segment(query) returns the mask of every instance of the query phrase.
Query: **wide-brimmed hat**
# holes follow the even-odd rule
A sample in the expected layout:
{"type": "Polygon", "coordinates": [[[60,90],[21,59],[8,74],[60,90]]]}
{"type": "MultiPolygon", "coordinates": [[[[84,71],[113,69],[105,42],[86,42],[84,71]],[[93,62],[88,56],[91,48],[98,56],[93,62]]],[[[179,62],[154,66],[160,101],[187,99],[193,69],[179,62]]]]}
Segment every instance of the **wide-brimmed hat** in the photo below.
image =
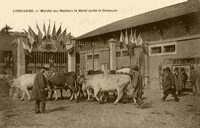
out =
{"type": "Polygon", "coordinates": [[[45,70],[49,70],[50,69],[50,65],[48,64],[44,64],[41,68],[45,70]]]}

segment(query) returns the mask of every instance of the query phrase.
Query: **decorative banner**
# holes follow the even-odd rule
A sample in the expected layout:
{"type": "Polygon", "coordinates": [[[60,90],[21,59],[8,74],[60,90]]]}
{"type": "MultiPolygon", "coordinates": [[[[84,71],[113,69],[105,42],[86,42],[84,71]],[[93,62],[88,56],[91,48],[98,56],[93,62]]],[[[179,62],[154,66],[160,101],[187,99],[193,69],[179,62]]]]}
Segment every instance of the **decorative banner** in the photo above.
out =
{"type": "Polygon", "coordinates": [[[57,52],[58,50],[57,46],[56,48],[56,44],[55,40],[51,39],[47,39],[43,41],[42,42],[42,46],[41,44],[38,48],[39,51],[46,52],[57,52]]]}

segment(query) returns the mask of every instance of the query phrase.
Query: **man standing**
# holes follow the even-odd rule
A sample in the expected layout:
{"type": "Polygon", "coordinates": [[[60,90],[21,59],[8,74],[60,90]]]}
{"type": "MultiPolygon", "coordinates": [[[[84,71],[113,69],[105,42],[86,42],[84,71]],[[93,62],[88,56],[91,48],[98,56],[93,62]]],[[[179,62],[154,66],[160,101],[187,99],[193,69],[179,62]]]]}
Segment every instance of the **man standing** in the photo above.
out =
{"type": "Polygon", "coordinates": [[[181,92],[182,94],[183,82],[183,75],[179,72],[179,68],[176,67],[174,70],[174,75],[175,85],[175,89],[177,93],[177,94],[180,98],[181,92]]]}
{"type": "Polygon", "coordinates": [[[43,113],[45,112],[46,98],[48,96],[48,92],[47,83],[48,85],[47,79],[48,71],[49,67],[45,66],[40,70],[41,71],[37,73],[35,78],[33,87],[31,95],[31,99],[33,100],[37,100],[35,102],[35,113],[37,114],[42,112],[43,113]],[[41,110],[40,108],[41,106],[41,110]]]}
{"type": "Polygon", "coordinates": [[[164,95],[162,99],[164,102],[165,100],[169,94],[172,94],[175,99],[176,102],[179,102],[179,99],[177,95],[176,94],[174,84],[174,77],[172,73],[171,74],[170,69],[171,68],[167,67],[166,66],[165,73],[164,77],[163,82],[164,95]]]}
{"type": "Polygon", "coordinates": [[[186,84],[188,77],[187,73],[185,72],[185,68],[182,67],[181,69],[181,73],[183,77],[182,81],[183,83],[183,89],[187,88],[186,87],[186,84]]]}
{"type": "Polygon", "coordinates": [[[198,91],[197,78],[197,72],[194,67],[195,66],[191,66],[190,71],[191,69],[190,80],[193,92],[193,95],[198,95],[198,91]]]}

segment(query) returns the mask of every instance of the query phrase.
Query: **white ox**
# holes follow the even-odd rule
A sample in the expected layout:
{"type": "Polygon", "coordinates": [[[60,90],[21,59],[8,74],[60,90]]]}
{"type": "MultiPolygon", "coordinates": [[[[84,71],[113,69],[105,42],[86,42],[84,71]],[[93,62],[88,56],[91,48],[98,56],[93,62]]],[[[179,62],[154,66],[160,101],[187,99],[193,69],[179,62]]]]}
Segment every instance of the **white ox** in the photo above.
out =
{"type": "Polygon", "coordinates": [[[13,90],[13,88],[18,88],[23,92],[22,95],[21,100],[24,100],[25,96],[25,93],[28,97],[29,102],[30,100],[31,99],[29,94],[28,89],[33,87],[33,85],[35,78],[36,74],[25,74],[20,76],[19,77],[12,80],[11,81],[11,87],[9,93],[10,96],[12,96],[13,90]]]}
{"type": "Polygon", "coordinates": [[[97,96],[99,92],[110,92],[117,91],[118,96],[114,103],[115,104],[119,103],[117,102],[122,98],[124,90],[131,91],[133,89],[131,83],[131,78],[127,75],[123,75],[119,74],[113,75],[99,74],[101,75],[94,75],[86,78],[83,85],[82,84],[82,89],[86,89],[91,88],[94,90],[94,96],[98,102],[99,101],[101,100],[97,96]]]}

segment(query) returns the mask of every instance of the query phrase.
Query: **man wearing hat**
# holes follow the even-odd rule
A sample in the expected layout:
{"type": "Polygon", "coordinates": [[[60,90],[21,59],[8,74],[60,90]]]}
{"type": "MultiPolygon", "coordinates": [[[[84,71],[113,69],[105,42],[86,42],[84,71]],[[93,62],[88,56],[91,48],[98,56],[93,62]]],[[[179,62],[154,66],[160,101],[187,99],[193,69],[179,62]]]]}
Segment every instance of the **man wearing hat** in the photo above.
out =
{"type": "Polygon", "coordinates": [[[163,80],[163,87],[164,93],[163,91],[164,95],[162,99],[164,102],[165,100],[169,94],[172,94],[175,99],[175,101],[177,101],[178,103],[179,99],[178,96],[176,94],[174,84],[174,77],[172,73],[170,72],[170,68],[168,67],[166,67],[163,80]]]}
{"type": "Polygon", "coordinates": [[[198,91],[197,78],[197,72],[194,67],[195,66],[191,66],[190,71],[191,69],[190,80],[193,92],[193,95],[198,95],[198,91]]]}
{"type": "Polygon", "coordinates": [[[44,65],[41,69],[40,72],[37,73],[35,78],[33,87],[31,95],[31,99],[33,100],[37,100],[35,102],[35,113],[37,114],[42,112],[43,113],[45,112],[46,98],[48,95],[48,89],[47,87],[48,83],[47,79],[48,71],[50,67],[48,65],[44,65]],[[41,110],[40,108],[41,106],[41,110]]]}
{"type": "Polygon", "coordinates": [[[179,68],[177,66],[174,70],[174,75],[175,87],[176,91],[179,97],[181,95],[183,86],[183,81],[184,77],[183,79],[183,74],[179,72],[179,68]]]}

